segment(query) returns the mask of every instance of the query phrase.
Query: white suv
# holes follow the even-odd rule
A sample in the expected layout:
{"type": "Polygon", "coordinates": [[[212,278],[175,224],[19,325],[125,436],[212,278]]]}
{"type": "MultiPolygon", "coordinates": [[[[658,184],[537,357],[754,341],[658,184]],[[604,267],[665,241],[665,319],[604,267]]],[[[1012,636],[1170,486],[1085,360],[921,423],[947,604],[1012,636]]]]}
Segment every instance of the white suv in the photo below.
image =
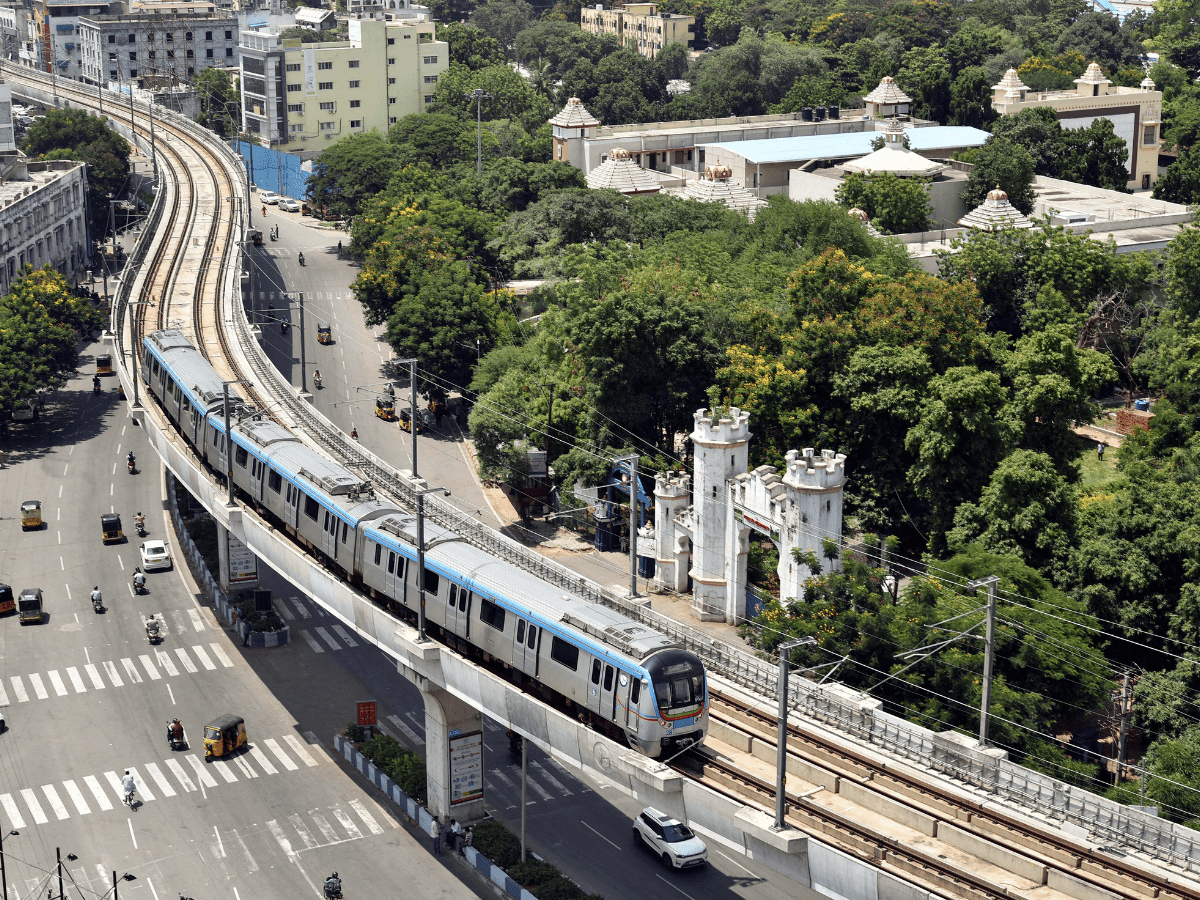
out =
{"type": "Polygon", "coordinates": [[[280,195],[272,191],[260,191],[258,194],[258,198],[261,204],[266,205],[277,205],[280,199],[280,195]]]}
{"type": "Polygon", "coordinates": [[[633,821],[633,839],[635,844],[647,844],[669,867],[681,869],[704,865],[707,860],[707,850],[705,845],[688,827],[677,820],[652,808],[645,808],[633,821]]]}

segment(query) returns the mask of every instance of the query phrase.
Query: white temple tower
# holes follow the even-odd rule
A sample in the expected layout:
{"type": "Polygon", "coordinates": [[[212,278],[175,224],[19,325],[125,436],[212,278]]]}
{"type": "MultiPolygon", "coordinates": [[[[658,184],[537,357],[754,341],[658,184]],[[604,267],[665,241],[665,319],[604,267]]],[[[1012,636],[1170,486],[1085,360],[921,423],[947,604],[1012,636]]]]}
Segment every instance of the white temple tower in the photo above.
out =
{"type": "Polygon", "coordinates": [[[724,620],[726,616],[727,584],[726,575],[726,550],[727,482],[748,469],[749,413],[732,406],[716,423],[706,408],[694,413],[694,430],[691,435],[694,451],[693,515],[694,519],[693,548],[690,574],[693,580],[693,613],[701,620],[724,620]]]}

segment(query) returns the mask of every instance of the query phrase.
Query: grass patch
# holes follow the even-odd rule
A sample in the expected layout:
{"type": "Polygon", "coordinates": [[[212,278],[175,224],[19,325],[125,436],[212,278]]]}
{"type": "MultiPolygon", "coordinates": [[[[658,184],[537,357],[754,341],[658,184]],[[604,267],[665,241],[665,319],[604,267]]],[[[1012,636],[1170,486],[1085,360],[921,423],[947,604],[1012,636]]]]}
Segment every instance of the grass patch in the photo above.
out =
{"type": "Polygon", "coordinates": [[[1106,446],[1103,461],[1097,458],[1097,442],[1077,435],[1078,457],[1082,470],[1080,485],[1081,493],[1086,495],[1100,493],[1122,481],[1124,476],[1117,472],[1117,464],[1120,457],[1120,448],[1113,446],[1106,446]]]}

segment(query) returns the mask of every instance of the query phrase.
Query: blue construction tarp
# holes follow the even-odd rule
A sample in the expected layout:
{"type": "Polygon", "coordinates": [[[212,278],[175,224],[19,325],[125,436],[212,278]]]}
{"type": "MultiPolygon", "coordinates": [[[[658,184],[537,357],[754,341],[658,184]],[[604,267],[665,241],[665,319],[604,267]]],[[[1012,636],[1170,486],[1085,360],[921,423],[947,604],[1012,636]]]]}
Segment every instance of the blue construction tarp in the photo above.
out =
{"type": "Polygon", "coordinates": [[[248,142],[234,142],[234,150],[240,154],[244,165],[250,165],[251,179],[261,190],[273,191],[287,197],[302,200],[307,197],[307,182],[310,172],[305,170],[303,162],[299,158],[283,152],[248,142]]]}

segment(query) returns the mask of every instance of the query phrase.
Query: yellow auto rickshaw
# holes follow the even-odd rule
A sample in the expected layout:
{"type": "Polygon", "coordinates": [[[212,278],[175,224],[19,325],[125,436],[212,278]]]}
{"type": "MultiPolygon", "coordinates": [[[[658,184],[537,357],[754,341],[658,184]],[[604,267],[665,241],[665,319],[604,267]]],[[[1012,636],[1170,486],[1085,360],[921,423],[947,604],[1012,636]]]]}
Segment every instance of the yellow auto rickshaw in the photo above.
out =
{"type": "Polygon", "coordinates": [[[205,760],[209,762],[212,758],[230,755],[246,744],[248,739],[243,717],[231,715],[224,715],[205,725],[204,733],[205,760]]]}
{"type": "Polygon", "coordinates": [[[394,399],[385,397],[375,399],[375,413],[377,417],[385,421],[391,422],[396,420],[395,405],[394,399]]]}
{"type": "Polygon", "coordinates": [[[21,503],[21,522],[23,530],[40,529],[43,523],[41,511],[41,505],[40,501],[32,500],[21,503]]]}
{"type": "MultiPolygon", "coordinates": [[[[409,408],[402,408],[399,414],[400,426],[403,430],[411,433],[412,428],[411,423],[412,417],[409,408]]],[[[426,430],[419,414],[417,418],[416,431],[419,434],[426,430]]]]}
{"type": "Polygon", "coordinates": [[[263,242],[263,235],[261,230],[257,229],[250,229],[249,232],[250,240],[254,246],[261,246],[263,242]]]}
{"type": "Polygon", "coordinates": [[[318,323],[318,343],[325,345],[333,344],[331,324],[325,323],[318,323]]]}
{"type": "Polygon", "coordinates": [[[15,595],[12,588],[7,584],[0,584],[0,614],[10,613],[16,610],[16,602],[15,595]]]}
{"type": "Polygon", "coordinates": [[[118,542],[124,539],[121,520],[119,514],[102,514],[101,518],[102,532],[102,539],[104,544],[118,542]]]}
{"type": "Polygon", "coordinates": [[[109,375],[113,374],[112,361],[112,356],[109,354],[101,354],[96,356],[96,375],[109,375]]]}
{"type": "Polygon", "coordinates": [[[444,414],[447,408],[447,397],[443,390],[435,388],[430,391],[428,408],[433,415],[437,416],[440,414],[444,414]]]}

